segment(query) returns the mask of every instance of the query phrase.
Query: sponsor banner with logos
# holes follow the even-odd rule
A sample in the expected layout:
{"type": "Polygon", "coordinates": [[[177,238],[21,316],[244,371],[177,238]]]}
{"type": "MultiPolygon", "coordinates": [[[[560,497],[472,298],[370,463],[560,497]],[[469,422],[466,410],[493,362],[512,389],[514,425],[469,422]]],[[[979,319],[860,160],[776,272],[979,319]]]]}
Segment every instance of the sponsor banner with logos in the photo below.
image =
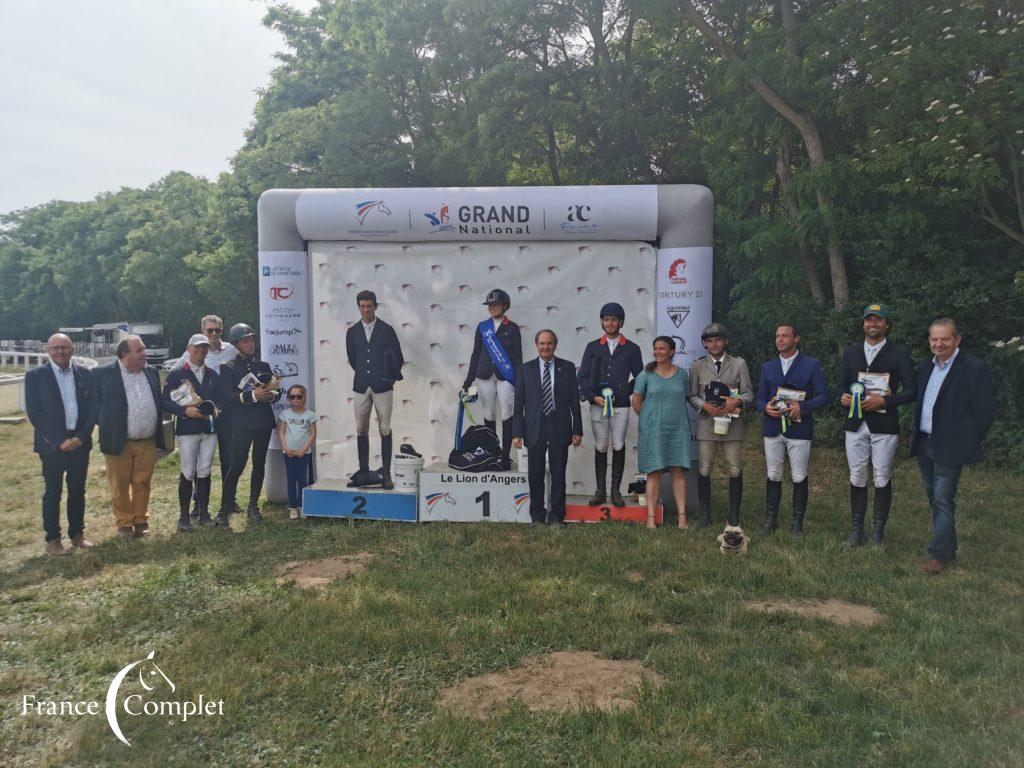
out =
{"type": "Polygon", "coordinates": [[[305,190],[296,201],[296,221],[301,236],[307,240],[405,241],[550,240],[654,240],[657,235],[657,187],[653,184],[588,187],[429,188],[305,190]]]}
{"type": "MultiPolygon", "coordinates": [[[[281,378],[282,398],[274,405],[275,415],[289,407],[284,393],[291,384],[303,384],[312,393],[309,377],[309,354],[310,334],[307,253],[303,251],[277,251],[273,252],[260,252],[258,256],[260,309],[260,328],[261,340],[258,354],[281,378]]],[[[275,430],[272,445],[279,448],[275,430]]]]}
{"type": "Polygon", "coordinates": [[[684,248],[659,249],[657,257],[656,311],[656,325],[657,335],[672,336],[676,342],[675,363],[689,369],[695,360],[707,354],[700,339],[704,327],[712,320],[712,247],[689,247],[684,248]]]}

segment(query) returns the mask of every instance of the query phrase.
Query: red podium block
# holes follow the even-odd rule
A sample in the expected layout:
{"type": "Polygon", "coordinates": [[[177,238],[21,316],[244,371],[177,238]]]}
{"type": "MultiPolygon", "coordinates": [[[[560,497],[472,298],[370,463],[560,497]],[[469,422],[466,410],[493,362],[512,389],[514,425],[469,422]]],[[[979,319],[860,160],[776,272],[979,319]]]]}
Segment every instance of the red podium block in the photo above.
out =
{"type": "MultiPolygon", "coordinates": [[[[647,520],[647,507],[628,503],[623,507],[616,507],[610,504],[590,507],[587,503],[587,497],[581,496],[567,496],[565,518],[565,522],[584,522],[589,523],[612,522],[622,522],[646,524],[647,520]]],[[[660,505],[656,512],[655,525],[662,525],[663,519],[663,511],[660,505]]]]}

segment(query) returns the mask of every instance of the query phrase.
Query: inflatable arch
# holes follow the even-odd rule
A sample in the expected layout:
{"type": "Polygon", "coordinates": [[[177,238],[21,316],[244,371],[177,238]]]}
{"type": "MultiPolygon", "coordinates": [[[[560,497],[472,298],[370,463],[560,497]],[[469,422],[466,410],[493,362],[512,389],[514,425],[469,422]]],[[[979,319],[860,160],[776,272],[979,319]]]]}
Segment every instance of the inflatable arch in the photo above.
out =
{"type": "MultiPolygon", "coordinates": [[[[260,330],[260,354],[288,384],[301,383],[310,391],[310,405],[320,417],[316,461],[318,479],[345,477],[356,468],[350,368],[346,359],[344,338],[347,327],[359,319],[354,295],[365,288],[378,294],[379,316],[397,329],[407,363],[395,394],[394,445],[411,441],[428,462],[446,459],[454,441],[458,389],[466,375],[476,324],[487,315],[482,300],[490,288],[504,288],[513,298],[508,315],[523,327],[524,361],[536,356],[532,336],[542,328],[553,328],[560,338],[556,355],[578,364],[587,341],[602,335],[598,314],[603,302],[618,301],[627,311],[623,335],[639,343],[648,361],[654,336],[675,336],[678,364],[688,367],[703,353],[700,331],[711,320],[713,199],[710,189],[695,185],[267,190],[258,203],[260,330]]],[[[591,493],[593,441],[585,409],[584,445],[571,451],[567,484],[569,493],[591,493]]],[[[285,502],[283,468],[275,438],[268,460],[266,494],[274,502],[285,502]]],[[[628,440],[627,478],[635,469],[635,414],[628,440]]],[[[376,427],[371,424],[372,453],[380,453],[376,427]]]]}

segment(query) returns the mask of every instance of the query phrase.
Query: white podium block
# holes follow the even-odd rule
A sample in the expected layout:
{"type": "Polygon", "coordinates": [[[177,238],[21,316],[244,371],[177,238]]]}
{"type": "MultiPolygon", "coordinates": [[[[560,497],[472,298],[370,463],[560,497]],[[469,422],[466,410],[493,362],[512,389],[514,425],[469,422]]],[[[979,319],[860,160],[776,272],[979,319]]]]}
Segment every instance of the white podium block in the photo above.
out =
{"type": "Polygon", "coordinates": [[[465,472],[453,470],[446,463],[436,463],[421,471],[419,490],[420,522],[436,521],[529,523],[530,492],[526,472],[465,472]]]}

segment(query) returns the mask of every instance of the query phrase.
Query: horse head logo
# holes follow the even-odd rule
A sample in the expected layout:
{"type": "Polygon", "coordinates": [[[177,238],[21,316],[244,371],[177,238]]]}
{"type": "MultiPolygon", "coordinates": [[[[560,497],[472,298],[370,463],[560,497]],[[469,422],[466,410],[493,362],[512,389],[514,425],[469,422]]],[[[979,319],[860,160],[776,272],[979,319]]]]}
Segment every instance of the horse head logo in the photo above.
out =
{"type": "Polygon", "coordinates": [[[145,658],[131,663],[121,669],[112,680],[107,692],[105,704],[105,713],[112,731],[119,740],[129,747],[130,743],[124,735],[117,718],[117,699],[121,686],[125,679],[134,669],[139,668],[137,673],[140,686],[148,693],[153,691],[162,679],[170,688],[171,693],[175,692],[176,686],[159,667],[154,661],[155,651],[151,651],[145,658]],[[141,667],[145,662],[152,662],[148,670],[141,667]]]}

